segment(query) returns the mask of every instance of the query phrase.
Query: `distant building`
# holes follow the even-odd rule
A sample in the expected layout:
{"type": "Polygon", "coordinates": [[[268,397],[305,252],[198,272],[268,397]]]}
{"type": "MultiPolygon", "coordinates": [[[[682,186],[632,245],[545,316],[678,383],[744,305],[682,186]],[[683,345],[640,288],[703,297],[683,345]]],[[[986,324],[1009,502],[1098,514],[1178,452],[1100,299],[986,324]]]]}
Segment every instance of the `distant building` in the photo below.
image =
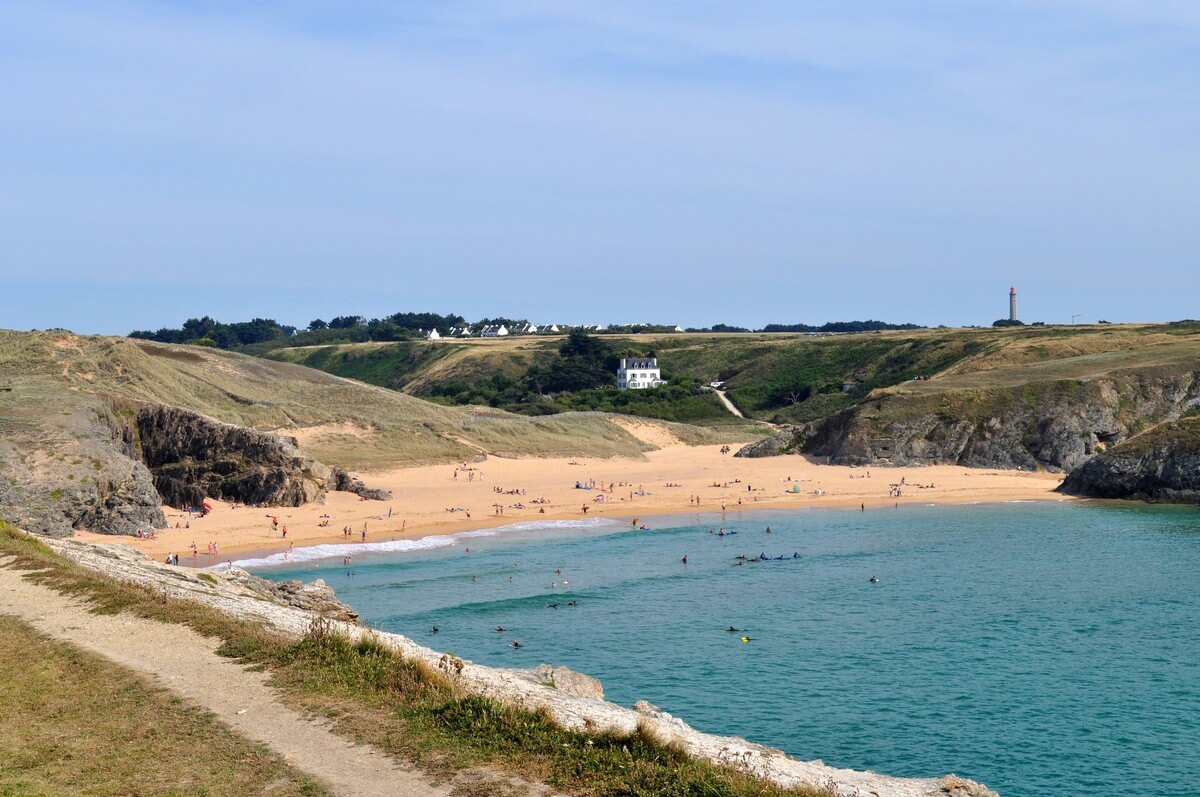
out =
{"type": "Polygon", "coordinates": [[[681,333],[685,331],[681,326],[677,325],[673,326],[673,331],[677,333],[681,333]]]}
{"type": "Polygon", "coordinates": [[[436,340],[442,337],[436,328],[424,332],[424,337],[428,340],[436,340]]]}
{"type": "Polygon", "coordinates": [[[1017,293],[1014,285],[1010,287],[1009,302],[1009,307],[1010,311],[1009,320],[1014,322],[1018,321],[1017,304],[1017,293]]]}
{"type": "Polygon", "coordinates": [[[481,332],[481,336],[486,338],[508,336],[510,333],[508,328],[503,325],[488,325],[483,328],[481,332]]]}
{"type": "Polygon", "coordinates": [[[468,326],[466,327],[452,327],[449,331],[449,336],[454,337],[468,337],[473,334],[473,330],[468,326]]]}
{"type": "Polygon", "coordinates": [[[661,377],[660,369],[657,363],[657,358],[621,358],[617,372],[619,389],[643,389],[655,387],[666,383],[661,377]]]}

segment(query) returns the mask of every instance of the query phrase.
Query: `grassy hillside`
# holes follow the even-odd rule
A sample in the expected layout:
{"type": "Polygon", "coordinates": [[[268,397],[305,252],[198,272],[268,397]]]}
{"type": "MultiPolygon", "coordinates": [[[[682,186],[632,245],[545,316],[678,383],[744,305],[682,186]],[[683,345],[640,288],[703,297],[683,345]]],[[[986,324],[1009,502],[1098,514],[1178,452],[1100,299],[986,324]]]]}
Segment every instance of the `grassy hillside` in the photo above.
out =
{"type": "MultiPolygon", "coordinates": [[[[13,388],[0,394],[0,441],[17,449],[41,449],[40,439],[63,422],[61,413],[88,412],[97,400],[125,399],[187,408],[233,424],[296,434],[307,453],[329,464],[361,470],[412,462],[469,458],[486,451],[517,455],[606,456],[638,454],[652,447],[603,414],[575,413],[545,418],[520,417],[486,407],[450,407],[287,362],[277,362],[209,348],[180,346],[117,338],[77,336],[62,332],[24,333],[0,331],[0,386],[13,388]]],[[[720,439],[701,430],[678,426],[676,436],[695,442],[720,439]]],[[[62,432],[65,440],[82,432],[69,429],[62,432]]]]}
{"type": "MultiPolygon", "coordinates": [[[[1086,375],[1118,367],[1142,357],[1186,356],[1200,331],[1200,323],[1183,322],[1164,325],[1111,325],[993,329],[933,329],[817,337],[789,334],[688,334],[609,336],[615,349],[657,354],[665,377],[702,383],[720,380],[736,405],[749,417],[776,422],[804,422],[823,418],[859,403],[878,388],[915,396],[967,387],[996,387],[1055,378],[1054,373],[1086,375]]],[[[274,350],[267,355],[278,361],[305,365],[407,393],[457,404],[503,403],[513,395],[496,388],[520,380],[534,368],[545,368],[557,358],[561,337],[350,344],[274,350]]],[[[697,397],[693,392],[671,397],[628,397],[624,412],[708,423],[729,419],[709,396],[697,397]]],[[[614,398],[585,394],[554,397],[550,411],[571,408],[609,408],[614,398]]],[[[529,413],[547,411],[542,396],[508,408],[529,413]]]]}

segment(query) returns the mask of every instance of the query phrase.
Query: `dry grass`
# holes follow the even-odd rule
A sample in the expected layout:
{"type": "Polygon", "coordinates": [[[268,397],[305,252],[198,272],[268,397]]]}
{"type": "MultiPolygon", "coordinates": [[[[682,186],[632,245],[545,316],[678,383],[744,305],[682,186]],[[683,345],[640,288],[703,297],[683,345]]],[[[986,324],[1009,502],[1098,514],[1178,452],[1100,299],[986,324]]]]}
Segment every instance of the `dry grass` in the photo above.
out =
{"type": "Polygon", "coordinates": [[[73,336],[68,333],[23,333],[0,331],[0,372],[26,395],[39,397],[22,416],[4,420],[8,424],[26,423],[35,439],[54,407],[78,405],[83,398],[101,397],[163,404],[191,409],[237,425],[282,431],[319,425],[370,430],[370,434],[328,434],[314,438],[306,448],[311,455],[330,464],[366,471],[400,465],[469,458],[483,451],[496,450],[519,456],[606,456],[635,454],[647,449],[623,429],[596,416],[565,414],[545,422],[482,407],[449,407],[294,364],[261,359],[213,349],[175,346],[121,338],[73,336]]]}
{"type": "Polygon", "coordinates": [[[15,618],[0,616],[0,794],[25,795],[231,795],[325,795],[325,788],[289,766],[267,748],[240,737],[208,713],[139,678],[129,670],[66,643],[49,640],[15,618]]]}

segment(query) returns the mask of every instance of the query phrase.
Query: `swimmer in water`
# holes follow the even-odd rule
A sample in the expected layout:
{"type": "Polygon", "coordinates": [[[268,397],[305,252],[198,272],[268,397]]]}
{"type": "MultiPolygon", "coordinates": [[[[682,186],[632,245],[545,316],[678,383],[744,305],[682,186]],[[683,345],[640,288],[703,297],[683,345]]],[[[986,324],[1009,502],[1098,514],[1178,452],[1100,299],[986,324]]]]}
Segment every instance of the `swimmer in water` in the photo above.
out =
{"type": "Polygon", "coordinates": [[[686,565],[688,562],[688,557],[689,556],[685,555],[682,558],[682,563],[686,565]]]}
{"type": "Polygon", "coordinates": [[[741,642],[746,643],[753,641],[753,638],[746,636],[742,636],[741,638],[741,642]]]}
{"type": "Polygon", "coordinates": [[[772,533],[772,530],[770,526],[767,526],[765,530],[768,534],[772,533]]]}
{"type": "Polygon", "coordinates": [[[431,628],[431,633],[435,633],[433,634],[439,633],[440,629],[435,626],[431,628]]]}
{"type": "Polygon", "coordinates": [[[739,632],[739,630],[732,626],[730,626],[725,630],[729,633],[735,633],[739,632]]]}
{"type": "Polygon", "coordinates": [[[557,609],[559,604],[557,603],[550,603],[545,605],[550,608],[557,609]]]}
{"type": "Polygon", "coordinates": [[[506,628],[502,626],[498,626],[495,630],[499,633],[503,633],[507,630],[506,628]]]}
{"type": "Polygon", "coordinates": [[[572,600],[567,603],[568,606],[578,606],[579,604],[577,600],[572,600]]]}
{"type": "Polygon", "coordinates": [[[514,640],[511,644],[511,645],[514,649],[516,648],[520,648],[521,646],[519,642],[520,641],[514,640]]]}
{"type": "Polygon", "coordinates": [[[869,579],[870,584],[871,583],[878,583],[878,579],[876,576],[872,575],[869,579]]]}

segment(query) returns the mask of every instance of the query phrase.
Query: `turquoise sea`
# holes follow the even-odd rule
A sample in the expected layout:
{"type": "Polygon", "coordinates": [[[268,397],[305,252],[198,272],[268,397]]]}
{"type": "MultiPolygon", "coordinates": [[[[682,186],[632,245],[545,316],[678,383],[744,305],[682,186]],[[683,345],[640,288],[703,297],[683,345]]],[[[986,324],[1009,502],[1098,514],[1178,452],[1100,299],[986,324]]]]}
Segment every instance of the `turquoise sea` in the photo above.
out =
{"type": "Polygon", "coordinates": [[[351,576],[338,546],[296,552],[285,566],[262,560],[249,563],[269,578],[323,578],[374,625],[483,663],[502,666],[563,664],[600,678],[609,699],[627,705],[644,698],[707,732],[738,735],[831,764],[909,777],[954,773],[982,781],[1005,795],[1200,795],[1200,513],[1195,508],[1055,502],[849,510],[735,513],[652,519],[646,532],[615,522],[558,523],[374,546],[355,545],[351,576]],[[737,555],[787,557],[738,565],[737,555]],[[722,537],[708,531],[722,526],[738,533],[722,537]]]}

